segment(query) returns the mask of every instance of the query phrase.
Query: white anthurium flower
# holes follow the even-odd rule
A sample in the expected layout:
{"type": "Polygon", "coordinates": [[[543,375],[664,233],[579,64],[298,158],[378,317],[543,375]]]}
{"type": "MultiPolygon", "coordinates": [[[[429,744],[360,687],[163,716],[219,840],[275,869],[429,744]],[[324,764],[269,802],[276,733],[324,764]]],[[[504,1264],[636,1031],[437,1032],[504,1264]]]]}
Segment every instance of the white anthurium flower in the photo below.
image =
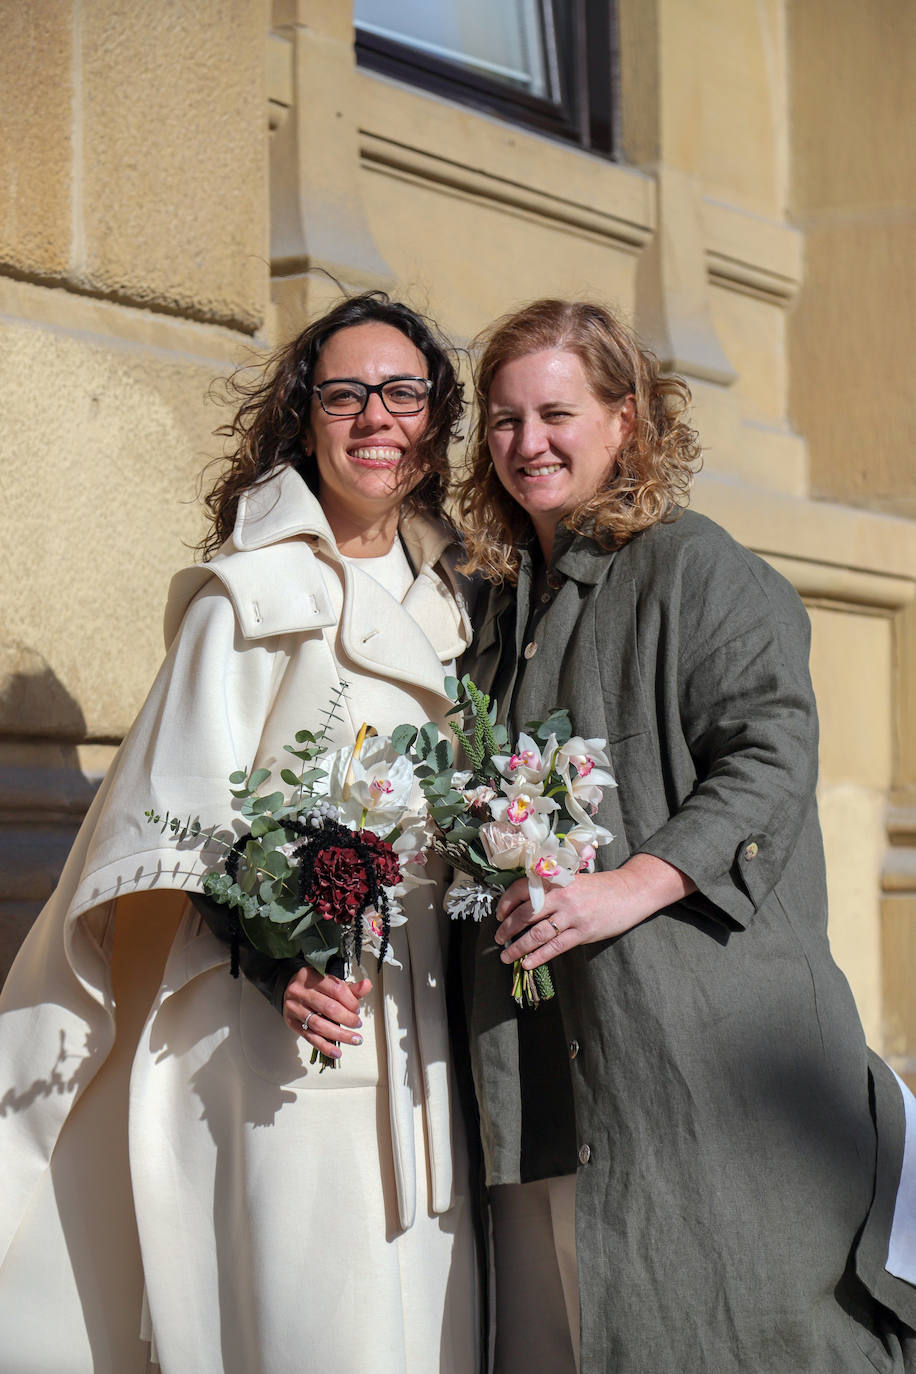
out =
{"type": "Polygon", "coordinates": [[[539,781],[511,783],[503,781],[504,796],[495,798],[489,802],[490,811],[495,822],[507,822],[513,826],[522,827],[545,814],[558,810],[558,804],[554,799],[543,796],[543,783],[539,781]]]}
{"type": "Polygon", "coordinates": [[[385,737],[372,737],[364,741],[358,757],[354,757],[354,747],[346,747],[324,758],[320,763],[327,771],[326,788],[331,800],[338,806],[342,822],[355,828],[366,828],[382,836],[390,832],[406,809],[419,809],[422,795],[409,760],[396,752],[389,739],[385,737]]]}
{"type": "Polygon", "coordinates": [[[527,869],[529,863],[536,858],[539,840],[535,837],[527,835],[517,827],[490,822],[481,826],[478,834],[488,861],[498,870],[527,869]]]}
{"type": "Polygon", "coordinates": [[[554,886],[565,886],[571,883],[580,870],[580,856],[577,849],[551,832],[541,844],[527,867],[529,893],[532,909],[536,915],[543,907],[546,893],[544,888],[554,886]]]}
{"type": "Polygon", "coordinates": [[[552,770],[554,754],[557,748],[557,738],[552,734],[542,747],[530,736],[522,732],[519,737],[513,754],[493,756],[493,763],[504,778],[512,783],[524,782],[531,783],[543,782],[552,770]]]}
{"type": "MultiPolygon", "coordinates": [[[[381,949],[383,930],[382,917],[374,907],[369,906],[361,917],[362,927],[362,947],[364,956],[367,952],[378,958],[381,949]]],[[[393,898],[392,893],[396,893],[397,889],[387,889],[389,906],[389,926],[391,930],[406,923],[406,917],[398,901],[393,898]]],[[[383,961],[398,968],[403,967],[395,957],[390,942],[383,961]]]]}

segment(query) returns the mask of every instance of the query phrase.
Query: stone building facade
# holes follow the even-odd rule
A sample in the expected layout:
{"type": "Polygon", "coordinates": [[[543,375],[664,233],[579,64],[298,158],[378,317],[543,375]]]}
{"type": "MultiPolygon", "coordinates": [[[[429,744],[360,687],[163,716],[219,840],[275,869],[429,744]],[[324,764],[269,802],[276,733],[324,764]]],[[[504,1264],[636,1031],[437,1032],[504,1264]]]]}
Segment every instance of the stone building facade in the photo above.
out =
{"type": "MultiPolygon", "coordinates": [[[[335,295],[328,273],[350,288],[381,284],[428,311],[461,343],[497,313],[540,294],[598,296],[621,309],[668,364],[689,378],[706,453],[694,503],[783,570],[807,600],[814,628],[813,669],[822,717],[821,802],[828,853],[833,947],[852,982],[871,1042],[916,1084],[916,720],[916,413],[910,376],[915,318],[913,113],[916,7],[898,0],[617,0],[608,51],[587,53],[593,92],[606,78],[615,158],[470,105],[460,91],[434,93],[357,61],[353,0],[112,0],[0,0],[0,491],[0,944],[5,962],[52,887],[87,802],[150,683],[161,654],[160,612],[169,577],[199,538],[198,473],[221,450],[211,431],[226,417],[207,399],[210,380],[296,330],[335,295]]],[[[493,15],[516,0],[492,0],[493,15]]]]}

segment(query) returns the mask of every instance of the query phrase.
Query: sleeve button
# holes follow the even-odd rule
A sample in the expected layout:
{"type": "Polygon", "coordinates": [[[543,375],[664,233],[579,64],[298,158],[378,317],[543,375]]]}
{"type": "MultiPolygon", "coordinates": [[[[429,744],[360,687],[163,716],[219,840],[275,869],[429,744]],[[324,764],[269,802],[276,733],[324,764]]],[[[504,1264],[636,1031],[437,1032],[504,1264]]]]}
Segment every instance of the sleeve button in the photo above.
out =
{"type": "Polygon", "coordinates": [[[746,847],[744,851],[744,856],[745,860],[750,861],[756,857],[759,851],[758,845],[755,841],[751,841],[746,847]]]}
{"type": "Polygon", "coordinates": [[[578,1159],[580,1164],[584,1165],[589,1162],[591,1154],[590,1146],[587,1144],[583,1144],[580,1148],[578,1154],[578,1159]]]}
{"type": "Polygon", "coordinates": [[[568,1049],[569,1059],[574,1060],[577,1056],[579,1052],[579,1043],[575,1039],[569,1042],[568,1049]]]}
{"type": "Polygon", "coordinates": [[[525,646],[524,653],[524,657],[529,660],[536,654],[538,647],[537,643],[535,641],[531,641],[525,646]]]}

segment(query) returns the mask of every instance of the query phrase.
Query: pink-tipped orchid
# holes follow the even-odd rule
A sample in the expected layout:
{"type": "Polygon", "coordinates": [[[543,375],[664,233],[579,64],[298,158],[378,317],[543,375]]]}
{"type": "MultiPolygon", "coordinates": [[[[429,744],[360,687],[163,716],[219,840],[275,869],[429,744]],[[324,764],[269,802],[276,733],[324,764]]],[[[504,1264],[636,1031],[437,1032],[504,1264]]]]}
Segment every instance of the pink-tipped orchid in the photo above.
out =
{"type": "Polygon", "coordinates": [[[506,755],[495,755],[492,761],[504,779],[512,783],[526,782],[530,783],[543,782],[551,771],[557,746],[556,735],[551,735],[542,747],[533,738],[523,732],[519,736],[514,752],[506,755]]]}

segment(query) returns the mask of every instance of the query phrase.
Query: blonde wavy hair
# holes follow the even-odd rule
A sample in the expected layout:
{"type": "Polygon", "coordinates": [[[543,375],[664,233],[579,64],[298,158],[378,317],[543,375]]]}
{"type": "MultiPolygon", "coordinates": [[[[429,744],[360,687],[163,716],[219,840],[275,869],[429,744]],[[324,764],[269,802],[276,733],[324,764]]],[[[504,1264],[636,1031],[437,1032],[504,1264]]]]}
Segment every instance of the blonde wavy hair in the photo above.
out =
{"type": "Polygon", "coordinates": [[[494,583],[517,581],[519,562],[518,545],[530,536],[532,526],[524,509],[502,488],[492,463],[487,442],[489,393],[497,371],[508,362],[549,348],[572,352],[581,360],[591,392],[610,410],[616,411],[629,395],[635,400],[635,422],[631,438],[617,454],[615,466],[598,490],[563,520],[566,525],[609,549],[619,547],[648,526],[677,518],[688,501],[693,476],[701,462],[698,434],[681,418],[692,397],[684,379],[660,374],[658,361],[608,309],[597,303],[542,299],[500,318],[477,337],[473,346],[480,354],[475,379],[477,414],[464,476],[456,486],[456,507],[467,550],[466,571],[478,571],[494,583]]]}

